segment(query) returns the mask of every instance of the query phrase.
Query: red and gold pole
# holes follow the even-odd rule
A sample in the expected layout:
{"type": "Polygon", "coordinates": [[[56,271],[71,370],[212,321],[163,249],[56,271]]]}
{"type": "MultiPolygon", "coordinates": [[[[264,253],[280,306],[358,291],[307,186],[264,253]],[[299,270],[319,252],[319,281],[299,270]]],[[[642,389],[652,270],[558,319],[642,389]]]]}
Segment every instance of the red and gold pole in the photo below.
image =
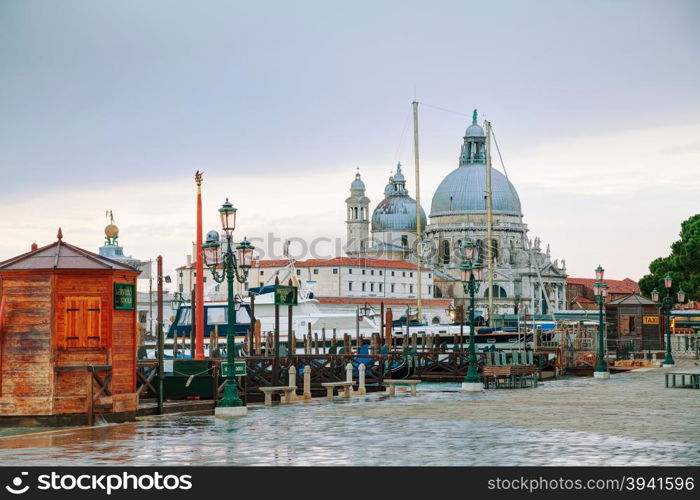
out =
{"type": "Polygon", "coordinates": [[[204,274],[203,267],[203,255],[202,246],[203,242],[202,235],[202,203],[201,192],[202,174],[198,171],[195,175],[195,180],[197,187],[197,211],[196,234],[196,257],[195,261],[196,269],[196,301],[195,328],[196,332],[195,353],[195,359],[200,360],[204,359],[204,297],[203,280],[204,274]]]}

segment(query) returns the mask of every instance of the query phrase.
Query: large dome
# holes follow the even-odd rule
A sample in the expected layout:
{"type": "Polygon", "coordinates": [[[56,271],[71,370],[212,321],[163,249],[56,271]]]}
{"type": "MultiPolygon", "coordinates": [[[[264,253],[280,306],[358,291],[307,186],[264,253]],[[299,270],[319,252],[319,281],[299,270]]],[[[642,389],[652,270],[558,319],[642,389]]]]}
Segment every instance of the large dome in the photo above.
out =
{"type": "MultiPolygon", "coordinates": [[[[430,216],[453,215],[472,213],[486,213],[486,165],[480,164],[473,164],[466,166],[462,166],[451,172],[439,185],[432,200],[430,216]]],[[[491,173],[492,194],[493,193],[492,209],[494,213],[521,215],[521,204],[517,193],[514,187],[501,172],[492,168],[491,173]]]]}
{"type": "MultiPolygon", "coordinates": [[[[388,196],[378,204],[373,213],[371,221],[371,226],[372,232],[391,231],[397,231],[416,232],[416,204],[415,200],[407,196],[388,196]]],[[[425,229],[426,223],[426,214],[421,207],[421,227],[425,229]]]]}

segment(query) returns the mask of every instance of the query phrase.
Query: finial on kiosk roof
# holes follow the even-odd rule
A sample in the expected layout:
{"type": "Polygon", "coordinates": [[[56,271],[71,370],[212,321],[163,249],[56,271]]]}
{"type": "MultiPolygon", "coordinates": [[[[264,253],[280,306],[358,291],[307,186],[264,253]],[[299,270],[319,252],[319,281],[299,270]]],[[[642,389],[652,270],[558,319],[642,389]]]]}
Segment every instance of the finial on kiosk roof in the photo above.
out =
{"type": "Polygon", "coordinates": [[[58,230],[57,237],[59,241],[62,240],[63,236],[62,230],[59,226],[58,230]]]}

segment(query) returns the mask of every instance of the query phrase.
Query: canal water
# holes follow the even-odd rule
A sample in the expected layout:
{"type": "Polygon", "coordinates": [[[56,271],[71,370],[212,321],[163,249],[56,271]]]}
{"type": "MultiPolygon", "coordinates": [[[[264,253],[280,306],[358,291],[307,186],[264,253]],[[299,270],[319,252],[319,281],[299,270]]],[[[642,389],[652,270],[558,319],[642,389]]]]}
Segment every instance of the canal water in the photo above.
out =
{"type": "MultiPolygon", "coordinates": [[[[459,419],[401,418],[402,409],[418,405],[490,400],[503,397],[507,391],[490,391],[485,394],[461,394],[458,384],[427,384],[423,383],[416,399],[402,392],[390,399],[382,393],[348,399],[337,398],[331,403],[323,399],[274,407],[250,406],[247,417],[231,420],[218,420],[211,416],[171,416],[124,424],[11,437],[0,439],[0,464],[5,465],[129,465],[142,466],[193,465],[319,466],[346,465],[368,466],[579,465],[700,465],[700,444],[662,441],[567,430],[541,429],[459,419]],[[368,418],[351,415],[354,408],[388,407],[396,417],[368,418]]],[[[569,385],[573,389],[591,384],[592,379],[570,379],[548,382],[537,389],[525,389],[521,391],[541,391],[569,385]]],[[[616,383],[625,384],[624,377],[616,383]]]]}

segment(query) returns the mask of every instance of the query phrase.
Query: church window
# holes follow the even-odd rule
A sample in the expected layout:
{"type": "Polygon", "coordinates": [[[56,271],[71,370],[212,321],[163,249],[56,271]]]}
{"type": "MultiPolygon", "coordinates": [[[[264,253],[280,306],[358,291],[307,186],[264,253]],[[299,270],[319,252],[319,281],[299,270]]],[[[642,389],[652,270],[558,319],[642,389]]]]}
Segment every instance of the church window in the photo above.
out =
{"type": "Polygon", "coordinates": [[[351,291],[352,291],[353,282],[348,282],[348,290],[351,291]]]}
{"type": "Polygon", "coordinates": [[[395,284],[391,284],[391,293],[394,293],[395,291],[395,284]]]}
{"type": "Polygon", "coordinates": [[[445,264],[449,264],[450,262],[450,246],[449,241],[445,240],[444,242],[443,240],[443,263],[445,264]]]}
{"type": "Polygon", "coordinates": [[[413,288],[414,288],[412,284],[410,285],[409,286],[409,293],[412,294],[413,292],[413,288]]]}
{"type": "Polygon", "coordinates": [[[354,218],[357,219],[358,217],[358,209],[356,206],[354,209],[354,218]]]}
{"type": "Polygon", "coordinates": [[[366,283],[364,282],[362,282],[362,291],[366,291],[366,283]]]}
{"type": "Polygon", "coordinates": [[[370,291],[373,292],[374,290],[374,283],[370,283],[370,291]]]}
{"type": "Polygon", "coordinates": [[[381,292],[382,292],[382,283],[379,283],[378,286],[378,291],[381,292]]]}
{"type": "MultiPolygon", "coordinates": [[[[493,296],[497,298],[507,298],[507,294],[504,288],[498,285],[493,285],[493,296]]],[[[484,296],[489,297],[488,290],[487,290],[484,296]]]]}

